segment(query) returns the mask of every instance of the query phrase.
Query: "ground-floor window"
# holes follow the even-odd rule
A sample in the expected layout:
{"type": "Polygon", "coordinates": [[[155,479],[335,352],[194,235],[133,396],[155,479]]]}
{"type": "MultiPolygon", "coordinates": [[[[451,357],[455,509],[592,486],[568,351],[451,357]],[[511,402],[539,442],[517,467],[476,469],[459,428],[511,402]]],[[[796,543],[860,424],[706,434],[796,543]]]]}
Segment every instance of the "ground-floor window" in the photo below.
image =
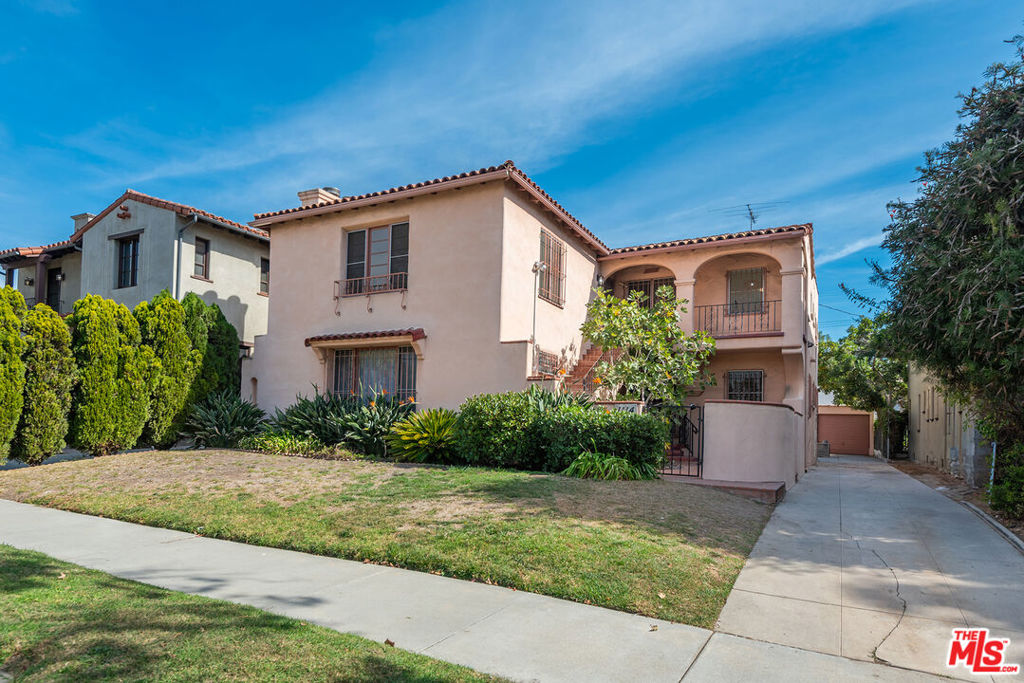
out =
{"type": "Polygon", "coordinates": [[[411,346],[395,347],[348,349],[336,350],[334,354],[332,390],[337,394],[367,397],[384,394],[395,397],[401,400],[414,398],[416,391],[416,354],[411,346]]]}
{"type": "Polygon", "coordinates": [[[727,398],[731,400],[754,401],[759,402],[763,401],[763,370],[740,370],[738,371],[728,371],[727,376],[727,398]]]}

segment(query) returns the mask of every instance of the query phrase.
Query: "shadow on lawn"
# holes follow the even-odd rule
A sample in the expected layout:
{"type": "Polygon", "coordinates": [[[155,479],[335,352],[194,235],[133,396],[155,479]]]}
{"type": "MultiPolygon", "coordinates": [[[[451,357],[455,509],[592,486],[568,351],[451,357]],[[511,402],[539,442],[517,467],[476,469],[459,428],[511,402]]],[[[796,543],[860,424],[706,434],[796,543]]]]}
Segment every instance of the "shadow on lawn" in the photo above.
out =
{"type": "Polygon", "coordinates": [[[14,641],[0,640],[0,652],[13,647],[13,655],[0,663],[1,669],[19,679],[40,677],[49,680],[152,680],[170,675],[210,679],[243,677],[303,679],[311,675],[329,680],[388,680],[421,681],[448,680],[427,674],[402,660],[407,654],[340,634],[312,633],[308,624],[229,603],[189,597],[60,563],[40,554],[0,547],[0,633],[14,633],[14,641]],[[19,603],[13,599],[28,591],[34,591],[31,604],[19,603]]]}

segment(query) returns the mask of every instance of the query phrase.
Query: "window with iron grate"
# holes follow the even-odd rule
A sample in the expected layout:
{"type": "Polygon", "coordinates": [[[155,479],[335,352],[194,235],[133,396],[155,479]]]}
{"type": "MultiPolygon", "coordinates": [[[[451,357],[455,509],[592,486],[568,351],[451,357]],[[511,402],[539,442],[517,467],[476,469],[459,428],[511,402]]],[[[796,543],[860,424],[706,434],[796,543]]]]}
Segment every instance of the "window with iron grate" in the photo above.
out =
{"type": "Polygon", "coordinates": [[[565,299],[565,276],[566,244],[546,231],[542,230],[540,236],[540,260],[546,267],[539,274],[538,297],[560,307],[564,305],[565,299]]]}
{"type": "Polygon", "coordinates": [[[674,278],[657,278],[659,279],[637,280],[624,282],[625,292],[626,299],[635,291],[642,292],[646,297],[642,305],[646,308],[652,308],[659,288],[666,286],[674,288],[674,278]]]}
{"type": "Polygon", "coordinates": [[[727,376],[727,399],[732,400],[763,402],[763,370],[742,370],[740,371],[728,371],[727,376]]]}
{"type": "Polygon", "coordinates": [[[332,392],[346,396],[358,396],[367,399],[382,395],[394,397],[400,400],[414,399],[416,390],[416,356],[412,346],[374,348],[340,349],[335,351],[333,359],[332,378],[332,392]]]}

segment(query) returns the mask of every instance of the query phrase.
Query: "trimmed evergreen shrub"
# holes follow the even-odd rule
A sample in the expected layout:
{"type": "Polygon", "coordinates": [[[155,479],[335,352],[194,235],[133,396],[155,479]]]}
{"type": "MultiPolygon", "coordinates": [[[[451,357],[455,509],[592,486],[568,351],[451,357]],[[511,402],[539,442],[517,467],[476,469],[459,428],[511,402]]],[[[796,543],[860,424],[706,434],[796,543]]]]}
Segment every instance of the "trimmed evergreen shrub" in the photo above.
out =
{"type": "Polygon", "coordinates": [[[6,461],[22,412],[25,375],[25,365],[22,359],[25,343],[21,332],[22,320],[26,312],[25,302],[21,293],[6,285],[0,291],[0,465],[6,461]]]}
{"type": "Polygon", "coordinates": [[[210,447],[235,447],[245,438],[255,435],[265,420],[265,413],[254,404],[244,400],[236,393],[226,391],[206,397],[204,401],[194,406],[185,427],[185,432],[194,438],[196,445],[210,447]]]}
{"type": "Polygon", "coordinates": [[[454,411],[442,408],[413,413],[395,424],[387,438],[391,453],[397,461],[410,462],[425,462],[445,464],[452,464],[457,458],[457,452],[454,448],[455,438],[455,426],[459,415],[454,411]]]}
{"type": "Polygon", "coordinates": [[[500,394],[484,394],[471,397],[462,404],[456,429],[455,442],[459,456],[469,464],[532,470],[542,469],[543,455],[532,441],[531,426],[541,412],[524,392],[509,392],[500,394]]]}
{"type": "Polygon", "coordinates": [[[72,334],[72,350],[79,373],[79,381],[72,395],[71,444],[94,455],[101,455],[133,447],[141,435],[149,415],[151,381],[159,369],[159,362],[149,347],[141,344],[138,322],[125,306],[91,293],[76,302],[68,321],[72,334]]]}
{"type": "Polygon", "coordinates": [[[172,445],[177,439],[186,418],[187,401],[193,381],[201,363],[202,354],[192,348],[192,342],[185,326],[185,309],[165,289],[150,302],[142,301],[135,309],[134,314],[139,324],[142,343],[150,347],[160,362],[159,370],[153,378],[149,417],[143,436],[146,442],[161,447],[172,445]]]}
{"type": "Polygon", "coordinates": [[[23,357],[25,366],[24,406],[10,456],[29,464],[38,464],[48,457],[61,451],[65,446],[65,439],[68,433],[72,391],[77,372],[71,350],[71,335],[63,319],[47,305],[40,303],[27,312],[23,325],[24,339],[26,347],[23,357]]]}
{"type": "Polygon", "coordinates": [[[240,393],[240,342],[236,329],[225,317],[218,305],[212,304],[207,308],[208,336],[208,343],[203,363],[203,372],[209,372],[216,380],[211,388],[212,392],[232,391],[236,393],[240,393]]]}

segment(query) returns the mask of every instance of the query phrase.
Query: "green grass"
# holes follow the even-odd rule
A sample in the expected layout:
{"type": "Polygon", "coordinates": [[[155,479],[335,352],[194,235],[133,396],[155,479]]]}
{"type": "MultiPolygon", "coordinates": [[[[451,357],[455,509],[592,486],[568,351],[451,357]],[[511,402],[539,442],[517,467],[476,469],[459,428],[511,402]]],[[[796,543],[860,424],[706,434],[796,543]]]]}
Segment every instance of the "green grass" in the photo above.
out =
{"type": "Polygon", "coordinates": [[[134,453],[0,473],[0,497],[249,543],[398,566],[510,587],[704,627],[712,627],[743,563],[771,511],[768,506],[710,489],[663,481],[596,481],[478,468],[443,468],[358,461],[328,461],[239,452],[203,451],[134,453]]]}
{"type": "Polygon", "coordinates": [[[463,668],[357,637],[234,604],[155,588],[59,561],[44,555],[0,545],[0,670],[20,680],[75,681],[322,680],[369,681],[465,681],[496,680],[463,668]]]}

